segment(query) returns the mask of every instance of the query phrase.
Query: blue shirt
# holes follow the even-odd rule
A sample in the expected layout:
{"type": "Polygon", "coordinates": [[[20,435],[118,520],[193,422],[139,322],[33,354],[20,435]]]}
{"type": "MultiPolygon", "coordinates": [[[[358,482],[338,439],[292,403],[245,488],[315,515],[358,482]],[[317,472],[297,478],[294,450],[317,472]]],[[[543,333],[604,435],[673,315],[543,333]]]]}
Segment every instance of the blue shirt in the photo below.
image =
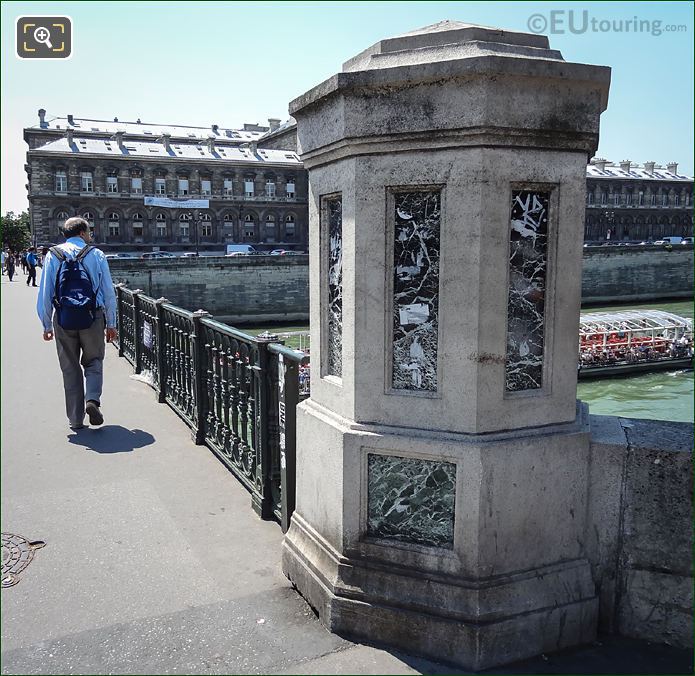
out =
{"type": "Polygon", "coordinates": [[[29,253],[28,253],[26,258],[27,262],[30,266],[36,266],[38,261],[38,257],[35,253],[31,252],[29,253]]]}
{"type": "MultiPolygon", "coordinates": [[[[89,276],[96,291],[97,306],[104,309],[107,328],[116,328],[116,297],[107,261],[102,251],[98,249],[94,249],[82,260],[82,264],[89,276]]],[[[45,331],[53,331],[52,319],[56,277],[61,263],[50,251],[45,258],[41,276],[37,302],[37,311],[45,331]]],[[[63,244],[58,247],[73,259],[85,245],[85,241],[80,237],[71,237],[63,244]]]]}

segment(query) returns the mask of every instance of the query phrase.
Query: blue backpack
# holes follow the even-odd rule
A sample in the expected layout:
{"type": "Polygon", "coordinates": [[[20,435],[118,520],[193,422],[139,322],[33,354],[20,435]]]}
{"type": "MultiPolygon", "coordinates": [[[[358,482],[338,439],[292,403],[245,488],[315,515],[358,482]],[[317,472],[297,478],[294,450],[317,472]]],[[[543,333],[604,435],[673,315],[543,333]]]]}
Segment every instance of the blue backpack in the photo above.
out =
{"type": "Polygon", "coordinates": [[[81,330],[89,328],[93,323],[96,316],[96,296],[91,279],[82,263],[83,259],[96,247],[86,245],[74,259],[68,258],[65,252],[58,247],[53,247],[49,250],[60,262],[56,278],[55,289],[53,304],[56,310],[56,322],[65,330],[81,330]]]}

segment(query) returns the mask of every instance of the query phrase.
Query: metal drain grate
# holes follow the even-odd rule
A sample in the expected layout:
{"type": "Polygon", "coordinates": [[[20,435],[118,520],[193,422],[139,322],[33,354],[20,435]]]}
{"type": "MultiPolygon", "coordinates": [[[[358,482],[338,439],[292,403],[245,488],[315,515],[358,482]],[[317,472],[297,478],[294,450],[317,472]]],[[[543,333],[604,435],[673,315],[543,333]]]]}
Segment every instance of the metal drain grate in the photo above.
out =
{"type": "Polygon", "coordinates": [[[30,541],[22,536],[9,533],[1,533],[2,551],[2,563],[1,580],[2,588],[13,586],[19,582],[19,575],[29,564],[32,560],[34,555],[34,551],[45,546],[45,542],[41,541],[30,541]]]}

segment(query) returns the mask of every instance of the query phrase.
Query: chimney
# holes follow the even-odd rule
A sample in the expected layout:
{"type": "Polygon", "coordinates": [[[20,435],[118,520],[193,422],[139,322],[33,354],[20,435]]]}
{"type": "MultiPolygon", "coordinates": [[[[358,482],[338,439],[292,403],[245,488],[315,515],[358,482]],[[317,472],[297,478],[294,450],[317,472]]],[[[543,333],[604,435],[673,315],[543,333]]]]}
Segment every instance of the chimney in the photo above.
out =
{"type": "Polygon", "coordinates": [[[675,175],[677,175],[678,162],[670,162],[665,166],[667,166],[668,173],[669,172],[675,175]]]}
{"type": "Polygon", "coordinates": [[[644,163],[644,170],[649,174],[653,174],[654,172],[655,166],[655,162],[651,161],[644,163]]]}
{"type": "Polygon", "coordinates": [[[630,160],[624,160],[620,162],[620,169],[624,171],[629,173],[631,164],[630,160]]]}
{"type": "Polygon", "coordinates": [[[164,146],[166,151],[169,152],[171,149],[170,141],[171,137],[171,135],[167,133],[166,133],[161,136],[159,140],[161,140],[164,146]]]}
{"type": "Polygon", "coordinates": [[[48,125],[45,121],[46,110],[42,108],[38,110],[39,121],[40,123],[40,127],[44,127],[48,125]]]}
{"type": "Polygon", "coordinates": [[[207,138],[207,143],[208,149],[211,154],[215,154],[215,137],[213,134],[209,134],[207,138]]]}
{"type": "Polygon", "coordinates": [[[268,118],[268,121],[271,133],[278,129],[282,120],[275,118],[268,118]]]}
{"type": "Polygon", "coordinates": [[[72,146],[74,144],[74,140],[73,136],[74,132],[71,128],[66,130],[66,135],[67,141],[69,146],[72,146]]]}
{"type": "Polygon", "coordinates": [[[257,153],[257,143],[254,141],[253,141],[249,143],[249,148],[251,153],[254,155],[257,153]]]}
{"type": "Polygon", "coordinates": [[[115,139],[118,145],[119,149],[123,150],[124,144],[124,136],[125,132],[121,130],[118,130],[115,134],[115,139]]]}
{"type": "Polygon", "coordinates": [[[607,160],[603,158],[594,158],[593,163],[596,168],[600,171],[605,171],[605,168],[607,164],[607,160]]]}
{"type": "Polygon", "coordinates": [[[212,128],[212,130],[213,134],[217,135],[219,132],[219,127],[217,124],[213,124],[211,128],[212,128]]]}
{"type": "Polygon", "coordinates": [[[67,120],[69,125],[74,126],[74,118],[73,114],[68,114],[67,116],[67,120]]]}
{"type": "Polygon", "coordinates": [[[137,117],[136,124],[141,124],[141,120],[142,119],[138,118],[137,117]]]}
{"type": "Polygon", "coordinates": [[[114,117],[113,122],[117,122],[119,121],[117,117],[114,117]]]}

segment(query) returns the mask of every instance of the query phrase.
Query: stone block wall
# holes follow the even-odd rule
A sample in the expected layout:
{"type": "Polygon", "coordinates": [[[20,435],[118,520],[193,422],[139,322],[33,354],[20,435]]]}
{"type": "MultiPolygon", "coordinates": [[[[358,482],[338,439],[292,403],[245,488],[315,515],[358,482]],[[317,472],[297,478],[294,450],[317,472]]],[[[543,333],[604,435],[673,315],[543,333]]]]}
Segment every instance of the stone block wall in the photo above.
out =
{"type": "Polygon", "coordinates": [[[693,534],[692,515],[693,485],[692,458],[693,424],[596,416],[591,416],[592,435],[587,550],[600,599],[600,628],[604,631],[690,649],[693,643],[693,534]]]}
{"type": "Polygon", "coordinates": [[[286,321],[308,322],[308,255],[290,256],[210,257],[143,260],[137,259],[109,260],[114,283],[123,282],[131,289],[141,288],[147,295],[157,298],[164,296],[173,304],[189,310],[205,309],[220,320],[235,324],[286,321]]]}
{"type": "Polygon", "coordinates": [[[671,251],[662,248],[638,246],[585,248],[583,259],[582,286],[582,303],[623,302],[654,300],[663,298],[692,297],[693,291],[693,246],[675,245],[671,251]]]}

